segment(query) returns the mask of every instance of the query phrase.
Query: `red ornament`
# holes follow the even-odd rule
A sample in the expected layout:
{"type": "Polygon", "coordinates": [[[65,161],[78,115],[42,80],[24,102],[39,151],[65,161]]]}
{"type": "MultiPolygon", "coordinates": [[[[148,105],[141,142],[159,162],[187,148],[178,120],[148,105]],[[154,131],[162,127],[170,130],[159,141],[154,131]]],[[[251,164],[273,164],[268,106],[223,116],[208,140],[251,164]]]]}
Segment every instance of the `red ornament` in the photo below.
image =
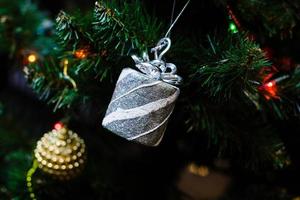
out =
{"type": "Polygon", "coordinates": [[[56,122],[58,123],[55,123],[54,128],[57,130],[59,130],[63,128],[64,126],[64,124],[60,122],[56,122]]]}

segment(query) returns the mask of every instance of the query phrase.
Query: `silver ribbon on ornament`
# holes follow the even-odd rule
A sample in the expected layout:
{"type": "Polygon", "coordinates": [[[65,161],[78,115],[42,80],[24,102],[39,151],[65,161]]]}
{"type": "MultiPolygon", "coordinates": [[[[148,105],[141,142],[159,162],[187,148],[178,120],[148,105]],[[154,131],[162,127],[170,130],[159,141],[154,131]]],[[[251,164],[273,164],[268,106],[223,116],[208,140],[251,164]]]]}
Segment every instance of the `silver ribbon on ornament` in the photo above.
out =
{"type": "Polygon", "coordinates": [[[182,79],[179,75],[175,74],[177,73],[177,67],[172,63],[167,63],[163,60],[162,59],[165,53],[169,50],[171,46],[171,42],[170,38],[166,37],[160,40],[155,47],[151,49],[151,53],[154,53],[154,60],[150,60],[148,53],[144,52],[142,58],[132,54],[132,58],[135,62],[137,68],[143,73],[151,78],[155,79],[156,80],[160,80],[173,85],[180,85],[182,81],[182,79]]]}

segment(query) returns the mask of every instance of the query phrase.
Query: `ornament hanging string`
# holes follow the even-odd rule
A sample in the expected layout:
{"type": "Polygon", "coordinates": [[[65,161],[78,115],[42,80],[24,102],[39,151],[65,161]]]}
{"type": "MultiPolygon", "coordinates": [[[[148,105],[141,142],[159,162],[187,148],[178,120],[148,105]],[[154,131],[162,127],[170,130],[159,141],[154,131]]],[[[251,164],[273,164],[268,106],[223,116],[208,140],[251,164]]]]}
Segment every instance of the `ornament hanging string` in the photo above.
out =
{"type": "MultiPolygon", "coordinates": [[[[172,13],[171,14],[170,27],[172,25],[174,17],[175,10],[176,4],[176,0],[173,0],[172,13]]],[[[168,36],[170,39],[171,33],[171,31],[168,36]]]]}
{"type": "MultiPolygon", "coordinates": [[[[169,37],[171,31],[174,26],[177,22],[178,20],[181,16],[185,10],[188,5],[189,5],[190,1],[191,0],[188,0],[180,12],[177,16],[173,23],[171,23],[171,24],[165,35],[165,37],[169,37]]],[[[174,0],[173,7],[172,15],[171,20],[172,22],[173,20],[173,15],[175,8],[175,3],[176,5],[175,1],[177,0],[174,0]]]]}
{"type": "MultiPolygon", "coordinates": [[[[154,60],[149,60],[149,56],[145,51],[143,54],[142,58],[135,55],[131,56],[134,61],[135,61],[136,65],[137,68],[143,73],[152,78],[157,80],[161,80],[167,83],[174,85],[180,85],[182,81],[182,78],[176,74],[177,70],[176,66],[172,63],[167,63],[164,61],[162,59],[165,53],[170,49],[171,45],[171,40],[169,37],[172,29],[190,2],[190,0],[188,0],[178,15],[175,19],[171,24],[165,35],[165,37],[159,40],[159,41],[155,47],[151,49],[151,53],[154,53],[154,60]]],[[[173,21],[173,16],[175,8],[175,0],[174,0],[171,21],[173,21]]]]}

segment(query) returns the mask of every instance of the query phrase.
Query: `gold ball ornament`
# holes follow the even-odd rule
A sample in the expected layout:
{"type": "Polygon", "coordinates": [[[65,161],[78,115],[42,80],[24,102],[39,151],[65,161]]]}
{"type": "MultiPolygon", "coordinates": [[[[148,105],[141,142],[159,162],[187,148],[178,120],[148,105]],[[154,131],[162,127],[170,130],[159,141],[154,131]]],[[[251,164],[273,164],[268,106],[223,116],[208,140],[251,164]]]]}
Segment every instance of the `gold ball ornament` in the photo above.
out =
{"type": "Polygon", "coordinates": [[[51,175],[53,178],[61,180],[68,180],[73,178],[80,174],[84,167],[86,159],[86,151],[84,141],[77,134],[63,126],[61,123],[57,123],[52,131],[45,133],[41,139],[37,143],[36,149],[34,150],[34,154],[37,161],[40,169],[47,174],[51,175]]]}

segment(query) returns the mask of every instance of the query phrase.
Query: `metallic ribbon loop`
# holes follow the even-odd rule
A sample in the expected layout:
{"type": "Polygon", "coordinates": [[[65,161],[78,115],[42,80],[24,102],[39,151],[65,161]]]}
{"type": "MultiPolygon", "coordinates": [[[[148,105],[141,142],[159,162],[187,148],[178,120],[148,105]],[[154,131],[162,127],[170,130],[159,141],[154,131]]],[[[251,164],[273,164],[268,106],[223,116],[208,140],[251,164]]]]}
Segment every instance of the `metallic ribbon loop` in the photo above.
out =
{"type": "Polygon", "coordinates": [[[163,38],[157,43],[156,47],[155,47],[151,49],[151,53],[154,53],[154,60],[149,60],[149,56],[145,51],[143,54],[142,58],[132,54],[132,58],[135,62],[137,68],[143,73],[154,79],[159,80],[161,80],[167,83],[174,85],[180,85],[182,81],[182,78],[178,75],[176,74],[177,70],[176,66],[174,64],[170,63],[166,63],[166,62],[162,60],[163,55],[169,50],[171,45],[171,41],[170,38],[163,38]]]}

